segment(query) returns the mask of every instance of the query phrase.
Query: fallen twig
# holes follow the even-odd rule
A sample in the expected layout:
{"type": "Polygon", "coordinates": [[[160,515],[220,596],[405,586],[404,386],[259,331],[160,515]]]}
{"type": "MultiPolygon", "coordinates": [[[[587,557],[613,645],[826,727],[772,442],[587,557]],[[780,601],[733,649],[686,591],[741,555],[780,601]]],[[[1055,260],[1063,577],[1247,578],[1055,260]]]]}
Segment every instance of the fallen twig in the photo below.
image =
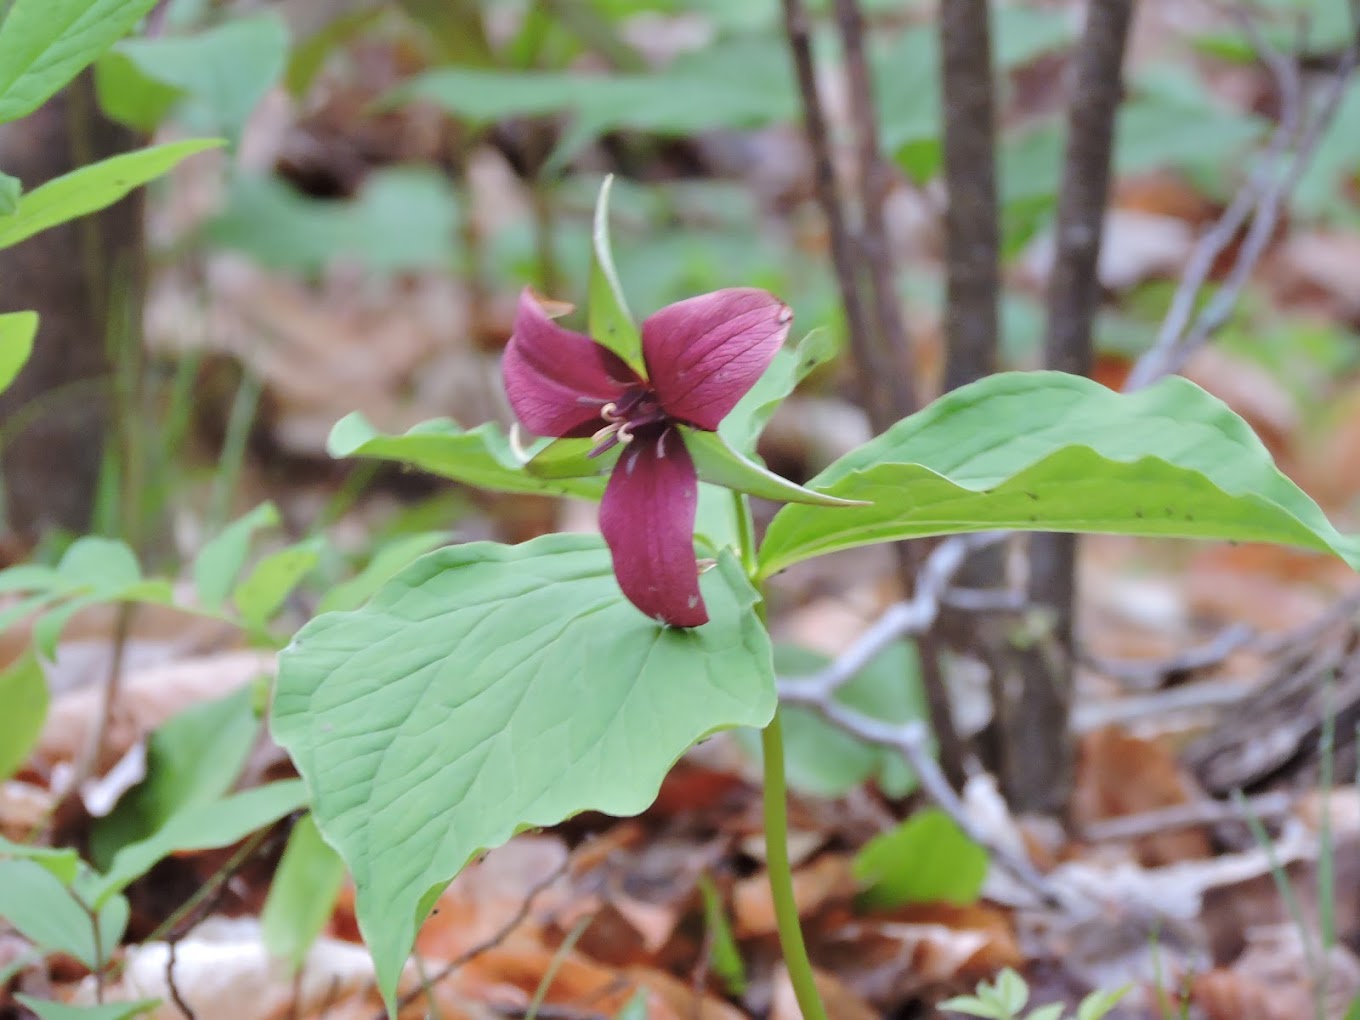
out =
{"type": "MultiPolygon", "coordinates": [[[[1177,829],[1234,822],[1246,824],[1248,820],[1240,805],[1232,802],[1206,800],[1199,802],[1180,804],[1154,810],[1092,822],[1083,827],[1081,834],[1085,839],[1095,842],[1129,840],[1177,829]]],[[[1247,807],[1257,818],[1273,818],[1288,814],[1294,806],[1294,799],[1289,793],[1274,792],[1247,799],[1247,807]]]]}
{"type": "MultiPolygon", "coordinates": [[[[398,1000],[398,1010],[407,1007],[425,995],[433,986],[446,979],[459,969],[478,957],[498,947],[527,919],[538,896],[564,876],[570,867],[571,859],[569,855],[547,875],[542,878],[529,889],[513,916],[492,935],[456,956],[420,986],[407,993],[398,1000]]],[[[373,1020],[386,1020],[387,1012],[381,1012],[374,1015],[373,1020]]],[[[540,1011],[540,1018],[548,1015],[540,1011]]]]}

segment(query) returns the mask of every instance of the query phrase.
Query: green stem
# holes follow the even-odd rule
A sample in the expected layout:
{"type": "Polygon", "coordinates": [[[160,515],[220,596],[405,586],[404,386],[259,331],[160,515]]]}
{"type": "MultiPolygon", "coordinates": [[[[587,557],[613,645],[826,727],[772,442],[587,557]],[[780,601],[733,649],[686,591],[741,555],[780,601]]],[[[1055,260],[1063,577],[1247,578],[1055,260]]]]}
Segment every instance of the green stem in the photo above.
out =
{"type": "Polygon", "coordinates": [[[762,733],[764,818],[767,868],[775,911],[780,946],[798,1004],[804,1020],[828,1020],[821,1001],[802,934],[794,891],[787,839],[786,781],[781,717],[778,712],[762,733]]]}
{"type": "MultiPolygon", "coordinates": [[[[827,1020],[801,930],[788,849],[787,791],[781,715],[778,710],[769,724],[762,732],[763,781],[763,802],[767,868],[781,949],[798,1005],[804,1020],[827,1020]]],[[[747,497],[733,492],[743,566],[760,596],[755,609],[763,624],[766,616],[764,584],[758,579],[754,527],[747,497]]]]}

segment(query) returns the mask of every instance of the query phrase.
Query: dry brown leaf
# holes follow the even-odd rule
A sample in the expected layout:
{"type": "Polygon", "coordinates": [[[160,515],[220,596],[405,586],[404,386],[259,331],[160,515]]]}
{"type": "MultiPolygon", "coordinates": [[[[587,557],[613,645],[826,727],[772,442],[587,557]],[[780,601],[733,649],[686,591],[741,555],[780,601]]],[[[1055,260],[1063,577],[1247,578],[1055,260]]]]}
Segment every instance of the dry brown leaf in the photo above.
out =
{"type": "MultiPolygon", "coordinates": [[[[486,854],[483,858],[462,871],[440,896],[429,919],[424,923],[417,939],[416,952],[431,959],[452,959],[503,932],[522,910],[529,893],[564,868],[568,856],[565,844],[556,837],[525,834],[486,854]]],[[[544,924],[571,898],[570,884],[565,874],[535,896],[528,916],[505,940],[539,945],[544,924]]]]}
{"type": "MultiPolygon", "coordinates": [[[[271,652],[244,650],[199,656],[126,672],[106,738],[105,748],[112,761],[126,754],[131,746],[174,715],[197,703],[220,698],[262,676],[273,675],[275,655],[271,652]]],[[[53,703],[33,758],[48,764],[73,760],[80,754],[102,707],[102,690],[97,686],[80,688],[58,696],[53,703]]]]}
{"type": "Polygon", "coordinates": [[[0,783],[0,836],[12,840],[21,842],[31,839],[33,833],[40,829],[55,807],[56,797],[49,789],[25,782],[11,780],[0,783]]]}
{"type": "MultiPolygon", "coordinates": [[[[852,874],[850,858],[841,854],[827,853],[795,872],[793,878],[794,894],[801,917],[809,917],[833,902],[849,900],[858,886],[852,874]]],[[[763,873],[740,880],[733,889],[733,908],[734,932],[740,938],[771,934],[778,929],[767,875],[763,873]]]]}
{"type": "MultiPolygon", "coordinates": [[[[1079,745],[1076,787],[1072,798],[1072,817],[1077,826],[1189,802],[1195,798],[1194,785],[1163,742],[1132,737],[1114,726],[1083,735],[1079,745]]],[[[1135,854],[1143,865],[1154,866],[1192,858],[1207,858],[1213,854],[1208,834],[1203,828],[1190,828],[1147,836],[1134,841],[1135,854]]]]}

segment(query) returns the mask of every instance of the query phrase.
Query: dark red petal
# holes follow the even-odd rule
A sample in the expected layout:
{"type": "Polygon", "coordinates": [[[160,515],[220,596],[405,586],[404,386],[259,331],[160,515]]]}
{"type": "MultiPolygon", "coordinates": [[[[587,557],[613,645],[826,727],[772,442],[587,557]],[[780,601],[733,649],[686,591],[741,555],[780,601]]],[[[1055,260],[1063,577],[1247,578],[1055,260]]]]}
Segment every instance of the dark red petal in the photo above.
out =
{"type": "Polygon", "coordinates": [[[673,417],[711,432],[761,376],[787,337],[792,317],[787,306],[765,291],[745,287],[717,291],[669,305],[648,318],[642,325],[643,354],[652,386],[665,410],[673,417]]]}
{"type": "Polygon", "coordinates": [[[600,527],[612,554],[615,574],[626,597],[647,616],[675,627],[695,627],[709,621],[700,593],[693,539],[697,502],[697,474],[678,430],[669,427],[655,437],[639,436],[625,449],[613,471],[601,504],[600,527]]]}
{"type": "Polygon", "coordinates": [[[502,366],[505,388],[512,407],[522,424],[536,435],[559,437],[588,437],[604,425],[599,412],[602,404],[619,399],[624,389],[639,382],[635,373],[619,358],[584,335],[559,327],[549,318],[528,288],[521,294],[512,335],[505,351],[502,366]]]}

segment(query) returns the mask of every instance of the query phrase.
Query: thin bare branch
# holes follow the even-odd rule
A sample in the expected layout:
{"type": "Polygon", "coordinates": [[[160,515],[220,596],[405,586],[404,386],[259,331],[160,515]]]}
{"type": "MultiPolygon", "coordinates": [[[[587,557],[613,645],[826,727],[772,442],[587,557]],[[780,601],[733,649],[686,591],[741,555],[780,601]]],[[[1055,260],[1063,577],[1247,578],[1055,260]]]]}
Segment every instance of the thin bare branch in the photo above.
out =
{"type": "MultiPolygon", "coordinates": [[[[1092,327],[1100,296],[1098,265],[1111,176],[1115,120],[1122,94],[1122,64],[1135,8],[1134,0],[1091,0],[1075,61],[1068,134],[1058,201],[1055,262],[1048,283],[1045,364],[1048,368],[1088,376],[1093,365],[1092,327]]],[[[1034,602],[1053,613],[1049,646],[1057,652],[1027,670],[1016,696],[997,709],[1003,723],[1001,780],[1008,796],[1023,810],[1057,810],[1066,802],[1071,779],[1073,748],[1068,730],[1072,685],[1072,636],[1076,590],[1076,536],[1068,534],[1034,535],[1029,542],[1029,590],[1034,602]]]]}
{"type": "Polygon", "coordinates": [[[944,389],[948,391],[997,371],[1000,283],[999,228],[1000,218],[996,174],[994,90],[989,5],[987,0],[943,0],[938,18],[942,63],[943,174],[946,188],[945,239],[946,284],[944,389]]]}
{"type": "MultiPolygon", "coordinates": [[[[806,137],[813,157],[816,192],[828,225],[833,263],[846,315],[860,398],[875,432],[881,432],[914,408],[914,398],[906,375],[906,334],[898,305],[883,219],[883,202],[887,188],[887,172],[880,157],[871,83],[864,47],[862,18],[855,0],[838,0],[838,13],[851,89],[852,119],[855,124],[860,158],[863,229],[853,232],[847,205],[836,176],[832,140],[817,84],[808,13],[802,0],[783,0],[784,20],[803,105],[806,137]],[[865,291],[872,293],[873,315],[865,291]]],[[[954,726],[937,645],[932,635],[922,633],[918,644],[923,684],[943,765],[950,778],[961,781],[963,774],[963,748],[954,726]]],[[[904,593],[912,593],[922,554],[910,543],[898,543],[896,552],[904,593]]]]}
{"type": "Polygon", "coordinates": [[[1297,60],[1281,54],[1260,32],[1252,15],[1238,4],[1234,9],[1261,62],[1272,72],[1280,98],[1280,119],[1257,165],[1212,227],[1199,239],[1191,255],[1154,344],[1134,365],[1124,389],[1134,391],[1176,371],[1229,320],[1244,288],[1256,268],[1278,224],[1280,213],[1307,171],[1336,116],[1360,55],[1355,41],[1347,48],[1320,94],[1316,112],[1308,116],[1308,103],[1297,60]],[[1245,227],[1247,231],[1228,277],[1200,312],[1194,313],[1216,261],[1245,227]]]}
{"type": "MultiPolygon", "coordinates": [[[[1214,800],[1174,805],[1150,811],[1092,822],[1083,827],[1081,834],[1084,839],[1096,842],[1132,840],[1169,831],[1197,826],[1238,822],[1247,825],[1247,817],[1239,804],[1214,800]]],[[[1275,818],[1289,814],[1296,799],[1288,793],[1274,792],[1247,799],[1247,807],[1257,818],[1275,818]]]]}
{"type": "Polygon", "coordinates": [[[843,50],[848,88],[849,113],[856,144],[861,222],[857,240],[871,290],[876,322],[872,342],[876,348],[875,361],[887,369],[887,376],[876,383],[884,391],[880,399],[887,403],[888,419],[875,424],[878,431],[915,410],[916,398],[905,369],[910,352],[908,335],[896,286],[893,259],[888,241],[884,211],[893,176],[883,159],[879,142],[873,85],[864,45],[864,19],[857,0],[835,0],[836,19],[843,50]]]}
{"type": "MultiPolygon", "coordinates": [[[[498,947],[527,919],[538,897],[566,874],[570,866],[571,858],[566,856],[561,863],[549,873],[531,886],[520,903],[514,915],[490,936],[456,956],[418,987],[411,990],[398,1001],[398,1010],[403,1009],[427,994],[428,990],[476,958],[498,947]]],[[[382,1012],[374,1015],[373,1020],[386,1020],[387,1012],[382,1012]]]]}
{"type": "Polygon", "coordinates": [[[831,138],[818,85],[812,50],[809,14],[802,0],[782,0],[785,29],[793,59],[803,109],[805,134],[813,160],[816,196],[827,223],[832,261],[846,317],[850,343],[860,391],[868,397],[866,409],[874,431],[882,431],[893,419],[890,404],[884,393],[881,380],[892,374],[890,366],[883,363],[872,337],[870,319],[858,280],[854,242],[836,175],[831,138]]]}

